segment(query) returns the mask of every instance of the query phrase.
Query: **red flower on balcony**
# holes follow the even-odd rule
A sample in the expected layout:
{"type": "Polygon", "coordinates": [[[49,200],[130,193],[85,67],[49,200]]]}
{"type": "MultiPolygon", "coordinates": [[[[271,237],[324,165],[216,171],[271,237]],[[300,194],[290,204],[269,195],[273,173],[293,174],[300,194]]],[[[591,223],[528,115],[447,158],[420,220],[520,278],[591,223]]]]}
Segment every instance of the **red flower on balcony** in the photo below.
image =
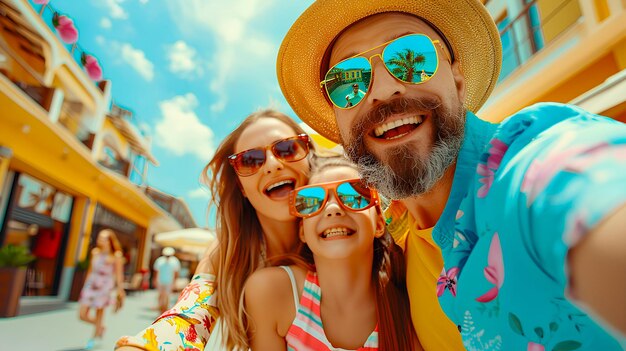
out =
{"type": "Polygon", "coordinates": [[[74,25],[73,20],[66,16],[55,13],[53,19],[53,24],[60,36],[62,41],[67,44],[73,44],[77,42],[78,38],[78,31],[74,25]]]}
{"type": "Polygon", "coordinates": [[[81,57],[81,61],[88,75],[92,80],[97,81],[102,80],[102,76],[103,74],[102,69],[98,61],[94,56],[83,53],[81,57]]]}
{"type": "Polygon", "coordinates": [[[36,4],[42,5],[46,5],[50,0],[34,0],[32,1],[36,4]]]}

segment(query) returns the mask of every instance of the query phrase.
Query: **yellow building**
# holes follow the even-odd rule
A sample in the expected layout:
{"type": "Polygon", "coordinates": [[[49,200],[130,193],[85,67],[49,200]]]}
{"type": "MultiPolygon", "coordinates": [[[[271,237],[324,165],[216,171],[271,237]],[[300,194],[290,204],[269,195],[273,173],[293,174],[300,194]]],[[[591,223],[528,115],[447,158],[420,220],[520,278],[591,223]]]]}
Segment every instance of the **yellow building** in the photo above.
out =
{"type": "Polygon", "coordinates": [[[111,109],[111,82],[105,80],[95,84],[83,69],[75,50],[62,43],[51,25],[52,8],[35,8],[26,0],[0,0],[0,246],[8,244],[28,246],[38,259],[28,267],[27,280],[22,299],[22,309],[48,302],[53,304],[67,300],[76,263],[86,257],[98,231],[105,226],[114,229],[122,242],[127,263],[125,269],[127,276],[148,265],[153,233],[181,228],[179,221],[153,201],[145,192],[145,178],[148,162],[157,163],[149,150],[149,143],[132,123],[132,112],[114,105],[111,109]]]}
{"type": "Polygon", "coordinates": [[[626,1],[622,0],[485,0],[486,6],[497,24],[503,44],[503,62],[500,80],[490,98],[479,113],[479,117],[492,121],[499,121],[524,107],[537,102],[550,101],[576,104],[592,112],[605,115],[626,123],[626,1]]]}

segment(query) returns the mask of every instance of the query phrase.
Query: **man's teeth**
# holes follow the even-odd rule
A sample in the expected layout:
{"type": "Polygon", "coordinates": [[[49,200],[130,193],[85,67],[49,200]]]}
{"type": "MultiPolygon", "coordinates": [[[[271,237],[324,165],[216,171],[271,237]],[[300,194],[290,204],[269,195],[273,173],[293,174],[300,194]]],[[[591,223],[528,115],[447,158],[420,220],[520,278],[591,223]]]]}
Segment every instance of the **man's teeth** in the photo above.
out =
{"type": "Polygon", "coordinates": [[[287,184],[293,184],[293,181],[291,180],[285,180],[272,184],[268,187],[266,191],[268,192],[280,186],[287,184]]]}
{"type": "Polygon", "coordinates": [[[418,124],[422,123],[423,119],[423,115],[416,115],[418,116],[408,117],[398,120],[386,123],[380,126],[375,129],[375,137],[379,137],[389,130],[408,124],[418,124]]]}
{"type": "Polygon", "coordinates": [[[346,228],[329,228],[322,233],[322,237],[325,238],[329,238],[339,236],[345,236],[349,235],[350,231],[346,228]]]}

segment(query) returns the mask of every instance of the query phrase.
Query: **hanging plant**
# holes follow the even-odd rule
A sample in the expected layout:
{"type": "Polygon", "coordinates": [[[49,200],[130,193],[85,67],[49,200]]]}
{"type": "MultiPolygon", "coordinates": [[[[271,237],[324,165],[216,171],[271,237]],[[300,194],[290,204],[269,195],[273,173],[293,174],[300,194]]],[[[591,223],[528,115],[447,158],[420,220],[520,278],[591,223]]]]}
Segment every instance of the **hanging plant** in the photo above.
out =
{"type": "Polygon", "coordinates": [[[95,81],[99,81],[102,80],[102,76],[103,74],[102,69],[98,61],[94,56],[87,54],[83,53],[81,56],[81,62],[87,73],[90,78],[95,81]]]}
{"type": "Polygon", "coordinates": [[[73,20],[66,16],[55,13],[52,20],[53,24],[60,36],[62,41],[67,44],[73,44],[77,42],[78,38],[78,31],[74,25],[73,20]]]}

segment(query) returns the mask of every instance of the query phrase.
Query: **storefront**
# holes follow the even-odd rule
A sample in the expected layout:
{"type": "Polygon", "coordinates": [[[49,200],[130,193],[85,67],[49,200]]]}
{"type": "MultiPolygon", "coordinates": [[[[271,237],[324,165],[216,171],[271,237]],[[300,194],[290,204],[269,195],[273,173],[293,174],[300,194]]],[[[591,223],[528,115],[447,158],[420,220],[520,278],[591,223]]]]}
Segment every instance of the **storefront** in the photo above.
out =
{"type": "Polygon", "coordinates": [[[0,211],[3,215],[4,219],[0,233],[0,246],[9,244],[27,247],[36,258],[27,268],[27,273],[23,296],[57,296],[59,292],[59,287],[67,243],[69,235],[69,224],[71,220],[74,198],[68,194],[30,175],[11,171],[8,175],[2,193],[7,195],[0,204],[0,211]]]}

